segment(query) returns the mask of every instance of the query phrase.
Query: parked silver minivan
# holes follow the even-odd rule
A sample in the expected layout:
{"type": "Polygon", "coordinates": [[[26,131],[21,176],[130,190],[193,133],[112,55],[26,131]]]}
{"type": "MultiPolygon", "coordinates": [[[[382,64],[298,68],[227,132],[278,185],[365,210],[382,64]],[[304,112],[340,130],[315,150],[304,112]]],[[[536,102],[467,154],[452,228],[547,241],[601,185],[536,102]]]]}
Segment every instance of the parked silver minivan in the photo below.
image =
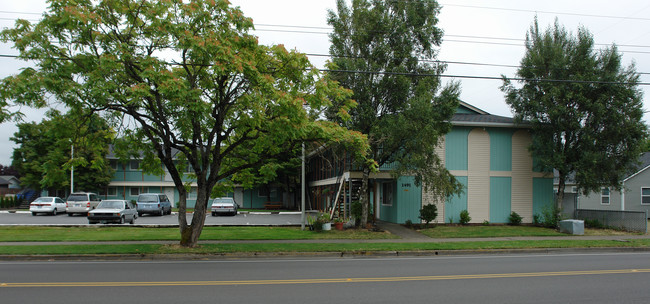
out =
{"type": "Polygon", "coordinates": [[[87,216],[88,211],[95,209],[101,200],[98,195],[94,193],[82,192],[76,192],[78,193],[73,193],[68,196],[66,204],[66,212],[70,217],[74,214],[81,214],[87,216]]]}
{"type": "Polygon", "coordinates": [[[141,216],[144,214],[151,214],[160,215],[171,214],[172,207],[171,203],[168,198],[165,194],[151,193],[145,193],[138,196],[136,203],[136,207],[138,215],[141,216]]]}

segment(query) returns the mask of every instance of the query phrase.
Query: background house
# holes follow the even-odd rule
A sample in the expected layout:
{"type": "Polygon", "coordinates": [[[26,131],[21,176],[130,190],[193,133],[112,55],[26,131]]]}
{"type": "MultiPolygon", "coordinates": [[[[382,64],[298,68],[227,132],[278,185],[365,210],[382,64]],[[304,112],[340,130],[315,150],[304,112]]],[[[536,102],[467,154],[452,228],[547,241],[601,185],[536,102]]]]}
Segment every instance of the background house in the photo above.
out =
{"type": "MultiPolygon", "coordinates": [[[[577,186],[571,175],[567,181],[565,189],[565,198],[563,201],[563,214],[568,217],[572,217],[574,209],[608,210],[633,211],[644,211],[650,214],[650,153],[647,152],[640,155],[638,161],[640,163],[627,173],[622,182],[622,190],[618,191],[612,188],[602,188],[600,192],[590,193],[587,195],[581,195],[577,186]]],[[[555,187],[557,190],[557,181],[555,187]]]]}
{"type": "MultiPolygon", "coordinates": [[[[446,167],[465,186],[461,195],[448,198],[438,198],[416,185],[413,177],[406,176],[395,179],[390,176],[390,166],[383,166],[379,171],[370,175],[371,198],[375,218],[395,223],[420,222],[419,211],[423,205],[436,204],[438,208],[437,222],[458,223],[460,212],[465,209],[469,211],[473,224],[488,221],[492,223],[507,223],[509,214],[514,211],[521,215],[524,222],[532,223],[534,214],[541,213],[542,209],[553,204],[553,174],[536,170],[528,148],[531,142],[531,135],[528,126],[515,125],[513,118],[492,115],[473,106],[462,102],[452,120],[452,129],[437,150],[446,167]]],[[[336,158],[326,153],[310,158],[309,192],[316,208],[323,210],[331,208],[342,209],[347,216],[349,203],[357,198],[361,175],[347,157],[336,158]]]]}
{"type": "Polygon", "coordinates": [[[19,179],[14,176],[6,175],[8,176],[0,176],[0,189],[19,189],[21,188],[19,179]]]}

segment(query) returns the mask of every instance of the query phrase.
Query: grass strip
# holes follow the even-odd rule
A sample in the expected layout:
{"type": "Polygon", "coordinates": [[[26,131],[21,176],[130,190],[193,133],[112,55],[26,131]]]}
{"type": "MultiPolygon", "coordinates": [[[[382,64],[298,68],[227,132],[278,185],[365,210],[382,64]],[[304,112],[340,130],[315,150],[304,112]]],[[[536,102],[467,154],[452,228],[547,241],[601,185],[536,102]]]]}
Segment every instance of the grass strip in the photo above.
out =
{"type": "Polygon", "coordinates": [[[561,233],[554,229],[550,229],[541,227],[527,226],[449,226],[437,226],[433,228],[424,229],[420,230],[421,233],[433,238],[470,238],[493,237],[505,237],[528,236],[568,236],[565,234],[561,233]]]}
{"type": "MultiPolygon", "coordinates": [[[[176,241],[180,240],[180,231],[176,228],[113,227],[65,227],[9,226],[0,228],[0,242],[51,241],[142,241],[161,240],[176,241]]],[[[201,235],[200,240],[288,240],[293,239],[298,240],[321,239],[389,239],[398,237],[389,233],[373,232],[361,229],[352,229],[341,231],[334,230],[321,232],[303,231],[296,227],[205,227],[201,235]]]]}
{"type": "MultiPolygon", "coordinates": [[[[467,238],[510,237],[545,236],[572,236],[567,234],[561,233],[558,230],[541,227],[531,226],[462,226],[443,225],[433,228],[423,229],[419,232],[432,238],[467,238]]],[[[642,233],[634,233],[605,229],[585,229],[585,235],[633,235],[642,233]]]]}
{"type": "Polygon", "coordinates": [[[568,248],[591,248],[630,247],[639,248],[650,247],[650,240],[646,239],[619,241],[601,240],[569,240],[527,241],[494,241],[472,242],[434,243],[374,243],[352,244],[307,244],[303,243],[291,244],[270,243],[266,244],[207,244],[201,245],[196,248],[184,248],[177,245],[145,244],[70,245],[52,245],[6,246],[0,247],[0,255],[73,255],[118,254],[206,254],[241,253],[320,252],[346,252],[383,251],[420,251],[443,250],[480,250],[503,249],[568,248]]]}

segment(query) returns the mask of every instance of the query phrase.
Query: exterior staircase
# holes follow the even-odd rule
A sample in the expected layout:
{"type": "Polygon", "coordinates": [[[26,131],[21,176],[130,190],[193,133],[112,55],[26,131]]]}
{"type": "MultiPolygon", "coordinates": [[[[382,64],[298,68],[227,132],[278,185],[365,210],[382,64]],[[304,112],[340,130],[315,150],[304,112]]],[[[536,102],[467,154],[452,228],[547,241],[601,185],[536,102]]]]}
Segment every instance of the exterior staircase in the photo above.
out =
{"type": "Polygon", "coordinates": [[[361,180],[353,180],[347,181],[341,178],[339,191],[336,198],[333,208],[331,212],[331,218],[344,218],[350,216],[350,204],[352,201],[356,201],[360,199],[360,195],[362,182],[361,180]],[[349,196],[350,200],[346,201],[349,196]]]}

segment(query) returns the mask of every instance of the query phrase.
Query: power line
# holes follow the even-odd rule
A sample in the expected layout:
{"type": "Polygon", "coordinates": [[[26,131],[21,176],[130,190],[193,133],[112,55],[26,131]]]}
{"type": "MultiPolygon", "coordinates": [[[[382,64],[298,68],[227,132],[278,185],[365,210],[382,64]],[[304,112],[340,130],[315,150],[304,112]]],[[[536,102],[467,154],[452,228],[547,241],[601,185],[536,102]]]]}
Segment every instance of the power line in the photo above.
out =
{"type": "MultiPolygon", "coordinates": [[[[329,32],[315,31],[291,30],[267,29],[262,29],[254,28],[253,31],[262,32],[294,33],[303,34],[310,34],[329,35],[333,29],[329,27],[308,26],[296,25],[270,24],[254,24],[258,26],[288,28],[325,30],[329,32]]],[[[445,37],[495,40],[516,41],[525,41],[525,39],[517,38],[480,36],[445,34],[445,37]]],[[[513,46],[524,46],[521,44],[498,42],[474,41],[452,39],[443,39],[443,42],[475,43],[478,44],[502,45],[513,46]]],[[[641,45],[617,44],[618,47],[646,48],[650,48],[650,45],[641,45]]],[[[628,51],[630,50],[621,52],[631,53],[650,54],[650,52],[638,51],[628,51]]],[[[613,44],[601,43],[594,43],[594,45],[601,46],[610,46],[613,44]]],[[[17,19],[7,18],[0,18],[0,20],[13,21],[17,19]]],[[[616,18],[620,18],[613,16],[590,15],[591,16],[595,16],[616,18]]],[[[39,20],[33,20],[27,19],[25,20],[37,22],[39,20]]],[[[465,6],[467,7],[473,7],[480,8],[479,6],[465,6]]],[[[452,6],[463,6],[465,5],[449,5],[452,6]]],[[[646,20],[650,20],[650,18],[643,18],[646,20]]],[[[496,10],[501,8],[492,8],[496,10]]],[[[524,12],[528,10],[520,10],[524,12]]],[[[8,13],[10,12],[4,11],[4,13],[8,13]]],[[[28,13],[31,14],[38,14],[36,13],[28,13]]]]}
{"type": "MultiPolygon", "coordinates": [[[[584,80],[573,80],[551,79],[532,79],[508,77],[481,76],[467,75],[451,75],[439,74],[417,73],[382,71],[372,71],[348,70],[315,69],[322,72],[339,73],[375,74],[382,75],[396,75],[416,77],[435,77],[450,78],[471,79],[494,80],[502,80],[504,79],[518,81],[534,81],[541,82],[564,83],[600,84],[629,85],[650,86],[650,83],[642,82],[637,83],[625,82],[592,81],[584,80]]],[[[0,54],[0,57],[11,58],[16,58],[19,56],[13,55],[0,54]]],[[[206,65],[204,64],[197,64],[200,66],[211,66],[211,64],[206,65]]],[[[181,65],[177,63],[167,63],[171,65],[181,65]]]]}
{"type": "Polygon", "coordinates": [[[480,9],[494,10],[507,11],[520,12],[533,13],[548,14],[563,15],[585,17],[606,18],[613,19],[637,20],[642,21],[650,21],[650,18],[632,17],[605,15],[590,14],[578,13],[564,12],[552,11],[534,10],[520,9],[497,7],[476,6],[472,5],[448,4],[438,3],[443,6],[458,7],[480,9]]]}
{"type": "Polygon", "coordinates": [[[424,77],[460,78],[465,79],[501,80],[505,79],[509,80],[520,81],[543,82],[560,83],[598,84],[630,85],[650,86],[650,83],[640,82],[641,83],[621,82],[595,81],[581,80],[544,79],[533,79],[509,77],[478,76],[466,75],[451,75],[437,74],[415,73],[380,71],[371,71],[349,70],[341,70],[317,69],[322,72],[347,73],[370,74],[390,75],[424,77]]]}
{"type": "MultiPolygon", "coordinates": [[[[488,63],[469,62],[455,61],[433,60],[420,60],[420,62],[438,63],[445,64],[469,65],[484,66],[496,67],[515,68],[521,68],[523,66],[502,64],[488,63]]],[[[348,56],[336,56],[328,54],[306,53],[303,54],[307,56],[320,57],[330,57],[360,59],[365,59],[364,57],[348,56]]],[[[0,58],[19,58],[19,56],[17,55],[0,54],[0,58]]],[[[636,72],[636,74],[643,75],[650,75],[650,72],[636,72]]],[[[533,67],[527,67],[530,68],[535,68],[533,67]]]]}
{"type": "MultiPolygon", "coordinates": [[[[472,38],[473,39],[501,40],[510,41],[520,41],[524,43],[525,39],[517,38],[497,37],[479,36],[463,35],[445,34],[444,37],[472,38]]],[[[262,32],[296,33],[305,34],[313,34],[328,35],[332,32],[305,31],[297,30],[262,29],[255,28],[253,31],[262,32]]],[[[474,41],[451,39],[445,39],[441,42],[456,42],[469,43],[486,44],[499,45],[522,46],[525,44],[520,44],[501,42],[474,41]]],[[[616,44],[617,47],[650,48],[650,45],[620,45],[616,44]]],[[[276,25],[277,27],[296,28],[302,28],[302,26],[283,25],[276,25]]],[[[594,43],[594,45],[601,46],[610,46],[613,44],[601,43],[594,43]]],[[[650,53],[650,52],[634,51],[625,51],[632,53],[650,53]]],[[[320,27],[304,27],[305,28],[320,29],[327,29],[320,27]]],[[[329,30],[333,30],[330,27],[329,30]]]]}

